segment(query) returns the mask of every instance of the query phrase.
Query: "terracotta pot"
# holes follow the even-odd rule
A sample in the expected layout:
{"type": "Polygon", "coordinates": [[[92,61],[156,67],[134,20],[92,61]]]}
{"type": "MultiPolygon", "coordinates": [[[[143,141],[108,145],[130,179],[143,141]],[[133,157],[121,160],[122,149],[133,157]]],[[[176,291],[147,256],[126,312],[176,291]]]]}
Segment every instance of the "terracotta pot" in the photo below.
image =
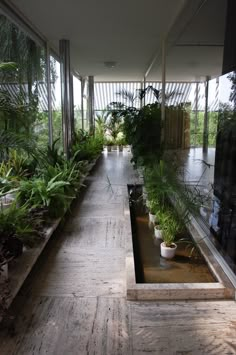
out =
{"type": "Polygon", "coordinates": [[[176,249],[177,249],[177,245],[174,243],[172,243],[171,247],[167,247],[165,244],[165,242],[163,242],[160,244],[161,252],[161,256],[164,258],[168,259],[172,259],[175,255],[176,249]]]}

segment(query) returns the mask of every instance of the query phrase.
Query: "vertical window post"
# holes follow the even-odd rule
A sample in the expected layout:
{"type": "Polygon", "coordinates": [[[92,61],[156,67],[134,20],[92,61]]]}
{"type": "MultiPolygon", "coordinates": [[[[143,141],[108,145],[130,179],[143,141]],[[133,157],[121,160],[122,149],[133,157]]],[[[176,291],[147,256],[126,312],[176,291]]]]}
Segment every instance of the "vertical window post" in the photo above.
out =
{"type": "Polygon", "coordinates": [[[208,108],[208,101],[209,83],[209,79],[210,79],[207,75],[206,79],[205,90],[205,108],[204,121],[203,138],[203,152],[207,152],[208,148],[208,143],[209,125],[208,108]]]}
{"type": "Polygon", "coordinates": [[[72,114],[71,110],[72,104],[71,105],[72,99],[71,84],[70,61],[70,44],[69,40],[62,39],[59,42],[60,57],[61,65],[61,88],[62,114],[63,136],[63,142],[64,152],[67,157],[69,157],[69,147],[71,143],[72,139],[72,114]]]}
{"type": "Polygon", "coordinates": [[[89,91],[88,100],[88,112],[89,126],[89,130],[90,134],[94,134],[95,129],[94,124],[94,78],[93,76],[89,76],[88,79],[88,93],[89,91]]]}
{"type": "Polygon", "coordinates": [[[50,50],[48,42],[47,41],[46,48],[46,71],[47,87],[48,105],[48,119],[49,137],[49,143],[50,147],[52,147],[53,141],[53,132],[52,113],[52,104],[51,85],[51,78],[50,71],[51,73],[50,62],[50,50]]]}

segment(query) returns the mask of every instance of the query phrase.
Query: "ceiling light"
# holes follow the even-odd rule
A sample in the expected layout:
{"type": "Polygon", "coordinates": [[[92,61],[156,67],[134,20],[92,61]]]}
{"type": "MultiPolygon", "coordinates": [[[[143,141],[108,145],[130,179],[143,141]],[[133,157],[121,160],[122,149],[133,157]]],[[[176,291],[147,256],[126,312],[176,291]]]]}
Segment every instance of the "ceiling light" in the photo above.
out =
{"type": "Polygon", "coordinates": [[[105,61],[104,63],[105,67],[110,68],[114,68],[116,66],[117,62],[113,61],[105,61]]]}

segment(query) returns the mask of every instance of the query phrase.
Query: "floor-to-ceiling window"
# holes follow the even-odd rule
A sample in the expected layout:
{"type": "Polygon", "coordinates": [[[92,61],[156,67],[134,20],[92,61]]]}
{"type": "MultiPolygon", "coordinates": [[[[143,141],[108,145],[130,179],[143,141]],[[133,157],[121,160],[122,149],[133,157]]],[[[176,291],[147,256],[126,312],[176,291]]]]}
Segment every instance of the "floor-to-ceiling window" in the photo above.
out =
{"type": "Polygon", "coordinates": [[[38,145],[43,146],[48,145],[48,104],[46,78],[46,53],[44,45],[37,42],[24,32],[14,23],[4,15],[0,13],[0,63],[6,63],[1,67],[0,74],[1,115],[0,113],[1,128],[13,132],[30,136],[38,145]]]}
{"type": "Polygon", "coordinates": [[[56,57],[52,55],[50,55],[50,69],[51,91],[51,95],[52,113],[52,117],[53,137],[53,141],[57,140],[58,144],[62,147],[63,142],[62,135],[63,134],[62,129],[62,119],[61,98],[61,83],[60,64],[56,57]]]}
{"type": "Polygon", "coordinates": [[[75,130],[82,129],[83,125],[82,124],[82,116],[81,101],[81,97],[82,93],[81,88],[81,80],[74,76],[73,77],[73,86],[74,104],[74,116],[75,130]]]}
{"type": "Polygon", "coordinates": [[[236,271],[236,190],[236,99],[235,88],[236,76],[235,71],[219,77],[219,114],[218,131],[216,141],[216,153],[215,166],[214,183],[213,187],[214,195],[211,214],[209,222],[214,239],[216,244],[233,270],[236,271]]]}

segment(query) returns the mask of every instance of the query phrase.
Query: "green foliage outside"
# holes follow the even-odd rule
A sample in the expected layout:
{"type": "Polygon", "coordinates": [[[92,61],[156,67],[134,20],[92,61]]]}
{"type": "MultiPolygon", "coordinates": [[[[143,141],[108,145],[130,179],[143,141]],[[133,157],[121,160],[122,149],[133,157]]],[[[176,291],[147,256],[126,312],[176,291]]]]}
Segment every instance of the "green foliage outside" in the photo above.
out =
{"type": "MultiPolygon", "coordinates": [[[[198,112],[198,114],[196,132],[195,131],[195,112],[191,111],[190,116],[190,145],[192,146],[201,147],[203,144],[203,140],[204,120],[204,112],[198,112]]],[[[218,116],[219,116],[218,112],[209,112],[208,114],[209,130],[208,141],[209,147],[215,147],[216,141],[217,130],[218,120],[218,116]]]]}

